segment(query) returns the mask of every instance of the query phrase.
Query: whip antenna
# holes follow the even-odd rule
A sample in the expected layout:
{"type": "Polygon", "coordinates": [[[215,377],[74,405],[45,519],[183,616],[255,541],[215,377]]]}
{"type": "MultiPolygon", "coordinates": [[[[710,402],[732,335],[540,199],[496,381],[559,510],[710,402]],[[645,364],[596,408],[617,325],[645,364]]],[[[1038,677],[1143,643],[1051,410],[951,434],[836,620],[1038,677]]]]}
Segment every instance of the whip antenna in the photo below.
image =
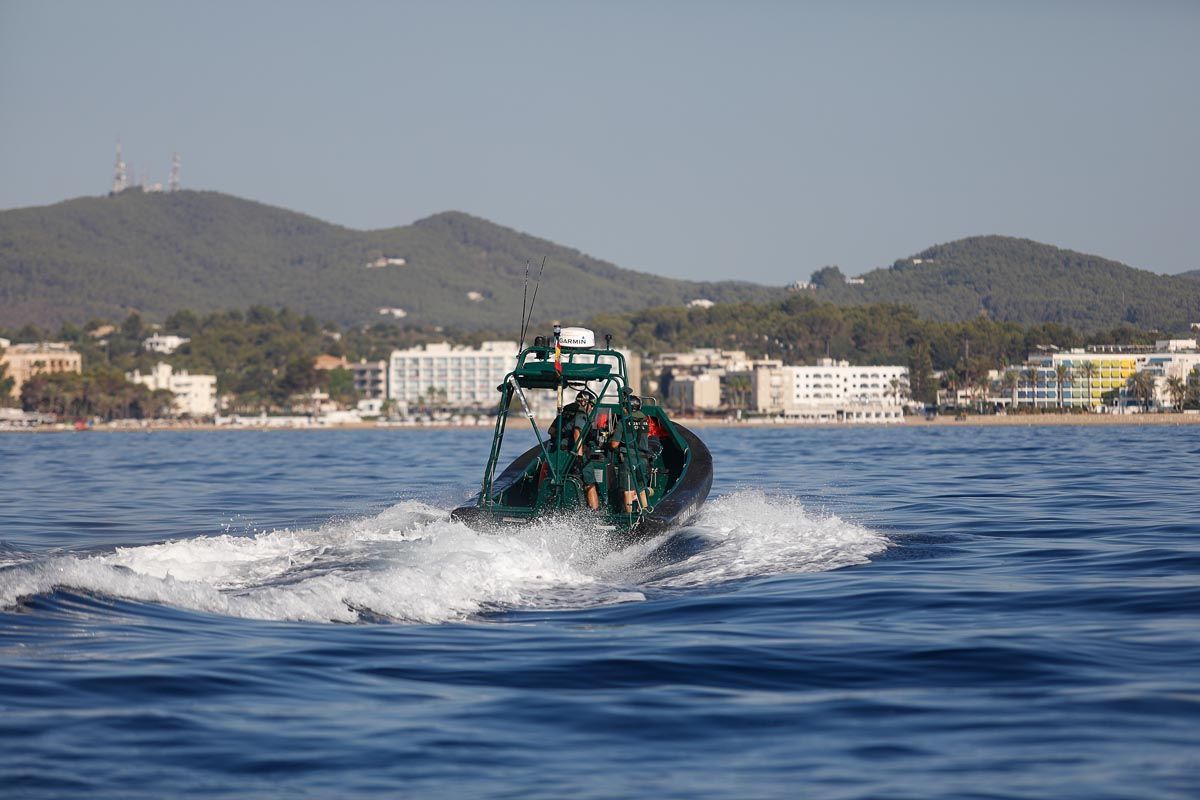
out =
{"type": "Polygon", "coordinates": [[[529,306],[528,315],[524,323],[522,331],[522,341],[524,340],[525,334],[532,318],[533,309],[536,302],[536,298],[546,260],[544,255],[535,285],[535,289],[529,306]]]}
{"type": "Polygon", "coordinates": [[[526,302],[528,294],[528,286],[530,263],[527,258],[525,270],[522,309],[521,315],[520,342],[518,351],[523,350],[523,347],[526,334],[526,302]]]}

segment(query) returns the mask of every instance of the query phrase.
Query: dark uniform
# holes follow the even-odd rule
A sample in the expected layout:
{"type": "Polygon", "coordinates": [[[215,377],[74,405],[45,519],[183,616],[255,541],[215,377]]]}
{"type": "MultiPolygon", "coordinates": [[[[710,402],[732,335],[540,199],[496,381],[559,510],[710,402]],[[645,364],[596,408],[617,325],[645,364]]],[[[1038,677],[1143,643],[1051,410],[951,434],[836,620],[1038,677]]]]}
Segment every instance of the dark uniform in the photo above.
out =
{"type": "Polygon", "coordinates": [[[650,450],[649,438],[649,418],[639,409],[630,412],[626,418],[626,440],[621,452],[621,461],[622,465],[620,483],[624,491],[635,491],[647,487],[649,473],[648,466],[650,450]]]}
{"type": "Polygon", "coordinates": [[[574,443],[574,434],[576,430],[582,431],[587,423],[588,415],[578,402],[572,402],[564,406],[560,416],[549,426],[548,433],[552,442],[558,442],[558,433],[561,425],[561,450],[572,450],[574,443]]]}
{"type": "MultiPolygon", "coordinates": [[[[584,462],[581,467],[581,478],[585,487],[595,486],[605,482],[609,460],[607,452],[600,447],[599,425],[589,428],[582,442],[581,461],[584,462]]],[[[576,423],[576,428],[582,431],[587,424],[588,413],[582,411],[576,423]]]]}

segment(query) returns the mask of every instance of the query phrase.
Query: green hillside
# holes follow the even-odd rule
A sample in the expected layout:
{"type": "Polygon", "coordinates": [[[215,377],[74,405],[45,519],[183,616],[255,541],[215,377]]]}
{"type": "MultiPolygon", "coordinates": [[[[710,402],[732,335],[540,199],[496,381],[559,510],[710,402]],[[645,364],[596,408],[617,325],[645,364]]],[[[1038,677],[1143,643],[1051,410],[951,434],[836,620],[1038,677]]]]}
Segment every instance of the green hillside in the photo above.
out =
{"type": "Polygon", "coordinates": [[[167,194],[123,193],[115,197],[81,198],[50,206],[0,212],[0,328],[32,323],[46,327],[93,318],[120,319],[135,309],[152,321],[183,308],[204,311],[260,304],[282,306],[347,325],[380,321],[380,307],[403,308],[410,323],[513,330],[518,326],[525,264],[548,258],[537,306],[540,318],[583,319],[599,312],[679,304],[701,297],[720,302],[762,301],[779,296],[782,290],[743,282],[687,282],[626,270],[564,247],[460,213],[446,212],[403,227],[364,232],[333,225],[311,217],[214,192],[185,191],[167,194]],[[367,269],[366,263],[382,256],[405,259],[406,265],[367,269]]]}
{"type": "Polygon", "coordinates": [[[866,273],[862,285],[847,284],[837,268],[827,268],[814,274],[815,297],[842,305],[881,302],[909,305],[925,317],[946,321],[967,320],[980,315],[1029,325],[1050,322],[1090,331],[1126,324],[1165,331],[1186,330],[1189,322],[1200,320],[1200,283],[1181,276],[1159,275],[1105,259],[1018,238],[984,235],[935,246],[891,266],[866,273]]]}
{"type": "MultiPolygon", "coordinates": [[[[114,197],[80,198],[51,206],[0,211],[0,326],[12,329],[28,323],[49,327],[96,318],[118,320],[135,310],[154,322],[183,307],[201,312],[260,304],[288,308],[349,326],[382,320],[379,308],[404,308],[405,323],[475,330],[513,330],[517,327],[526,262],[548,261],[537,304],[540,323],[555,318],[572,321],[659,306],[680,306],[697,297],[722,303],[778,301],[783,290],[742,282],[687,282],[626,270],[571,249],[458,212],[442,213],[404,227],[358,232],[290,211],[213,192],[142,193],[129,191],[114,197]],[[367,263],[381,257],[404,258],[405,264],[368,269],[367,263]]],[[[866,274],[862,285],[849,284],[835,267],[816,272],[814,297],[841,305],[880,303],[907,305],[931,320],[962,321],[982,316],[1025,324],[1061,323],[1087,332],[1124,324],[1175,332],[1200,319],[1200,271],[1165,277],[1105,259],[1016,238],[983,235],[940,245],[866,274]]]]}
{"type": "Polygon", "coordinates": [[[1193,270],[1179,274],[1178,277],[1196,281],[1200,281],[1200,269],[1196,269],[1198,270],[1193,270]]]}

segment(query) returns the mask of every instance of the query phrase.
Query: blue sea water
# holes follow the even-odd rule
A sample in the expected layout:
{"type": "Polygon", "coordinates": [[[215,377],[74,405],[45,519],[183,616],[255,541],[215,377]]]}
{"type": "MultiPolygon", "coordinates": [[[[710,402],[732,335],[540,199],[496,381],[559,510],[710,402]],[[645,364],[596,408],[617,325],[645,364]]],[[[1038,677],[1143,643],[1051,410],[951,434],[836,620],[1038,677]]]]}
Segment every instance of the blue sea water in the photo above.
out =
{"type": "Polygon", "coordinates": [[[483,430],[15,434],[0,438],[0,798],[308,797],[525,798],[1190,798],[1200,797],[1200,427],[704,429],[717,465],[712,497],[696,525],[619,550],[578,521],[489,536],[448,521],[447,511],[475,489],[489,436],[483,430]]]}

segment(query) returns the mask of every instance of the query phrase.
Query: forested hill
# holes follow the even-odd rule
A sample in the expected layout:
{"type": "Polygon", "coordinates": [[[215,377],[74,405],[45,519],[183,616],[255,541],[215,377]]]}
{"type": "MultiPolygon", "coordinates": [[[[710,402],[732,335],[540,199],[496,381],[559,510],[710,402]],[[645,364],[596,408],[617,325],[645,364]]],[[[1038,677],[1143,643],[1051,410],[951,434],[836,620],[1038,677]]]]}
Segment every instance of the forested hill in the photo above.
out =
{"type": "Polygon", "coordinates": [[[1196,281],[1200,281],[1200,269],[1198,269],[1178,274],[1178,277],[1196,281]]]}
{"type": "Polygon", "coordinates": [[[1200,282],[1180,276],[1159,275],[1096,256],[1078,253],[1024,239],[998,236],[980,236],[938,245],[885,268],[865,273],[862,285],[848,284],[837,268],[826,268],[814,274],[815,297],[842,305],[881,302],[909,305],[925,317],[945,321],[967,320],[980,315],[1029,325],[1049,322],[1065,324],[1083,330],[1095,330],[1130,323],[1142,328],[1170,331],[1186,330],[1190,322],[1200,321],[1200,282]]]}
{"type": "MultiPolygon", "coordinates": [[[[526,265],[548,260],[537,303],[538,319],[582,320],[600,314],[684,304],[699,297],[721,303],[778,301],[784,290],[743,282],[694,283],[626,270],[565,247],[458,212],[445,212],[406,226],[374,231],[355,231],[293,212],[213,192],[145,193],[129,191],[114,197],[81,198],[46,207],[0,211],[0,327],[15,328],[29,322],[45,327],[97,318],[117,321],[136,309],[150,322],[183,308],[201,312],[259,304],[290,309],[342,324],[356,325],[381,320],[380,308],[404,309],[406,323],[474,330],[516,330],[526,265]],[[393,262],[375,269],[366,265],[382,258],[393,262]]],[[[1183,330],[1200,318],[1200,282],[1195,275],[1161,276],[1105,259],[1016,238],[985,235],[940,245],[865,275],[863,284],[849,284],[835,267],[816,272],[815,298],[841,304],[884,303],[908,305],[930,319],[949,321],[969,320],[981,316],[1033,325],[1051,321],[1090,331],[1129,323],[1166,332],[1183,330]]]]}
{"type": "Polygon", "coordinates": [[[201,311],[262,305],[288,308],[347,325],[379,321],[379,308],[403,308],[406,322],[474,329],[517,330],[526,261],[537,267],[546,256],[545,276],[536,302],[539,319],[578,320],[606,311],[628,311],[704,298],[719,302],[764,301],[781,296],[783,289],[732,281],[712,283],[681,281],[623,269],[565,247],[460,213],[445,212],[407,226],[364,232],[341,227],[301,214],[213,192],[145,193],[129,191],[113,197],[81,198],[50,206],[0,211],[0,326],[14,327],[30,322],[44,327],[96,318],[118,320],[134,310],[153,321],[184,308],[201,311]],[[404,263],[368,269],[367,264],[381,258],[404,259],[404,263]]]}

